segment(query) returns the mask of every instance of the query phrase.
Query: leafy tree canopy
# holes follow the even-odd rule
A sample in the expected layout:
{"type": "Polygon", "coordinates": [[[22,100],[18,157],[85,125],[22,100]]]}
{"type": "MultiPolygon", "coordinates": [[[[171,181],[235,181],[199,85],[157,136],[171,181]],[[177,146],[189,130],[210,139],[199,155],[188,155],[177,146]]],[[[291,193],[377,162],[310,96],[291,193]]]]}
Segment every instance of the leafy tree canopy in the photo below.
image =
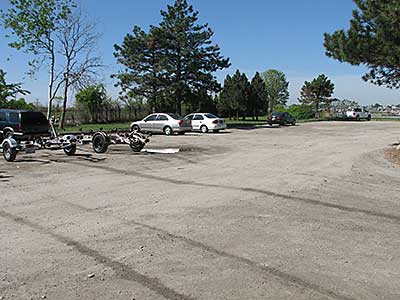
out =
{"type": "Polygon", "coordinates": [[[384,85],[390,88],[400,88],[400,1],[396,0],[354,0],[359,9],[353,11],[353,18],[350,23],[350,27],[347,31],[343,30],[339,30],[331,34],[325,33],[325,46],[327,55],[342,62],[347,62],[353,65],[365,65],[369,68],[369,72],[363,76],[363,79],[377,85],[384,85]]]}
{"type": "Polygon", "coordinates": [[[269,112],[272,112],[276,104],[286,105],[287,101],[289,98],[289,89],[288,91],[289,84],[284,73],[277,70],[271,69],[262,73],[261,75],[265,83],[266,87],[267,98],[269,103],[269,112]]]}
{"type": "Polygon", "coordinates": [[[3,70],[0,69],[0,108],[10,108],[9,103],[11,101],[10,98],[14,98],[18,95],[16,94],[20,94],[24,95],[29,94],[29,91],[24,90],[21,88],[21,84],[17,83],[11,84],[7,83],[5,78],[6,74],[3,70]]]}
{"type": "Polygon", "coordinates": [[[8,44],[11,48],[22,49],[29,53],[47,55],[51,52],[55,41],[51,38],[51,34],[56,31],[61,20],[66,18],[75,4],[70,0],[10,0],[10,8],[6,11],[0,11],[0,15],[3,21],[4,27],[12,30],[12,33],[16,40],[8,44]]]}
{"type": "Polygon", "coordinates": [[[107,94],[105,88],[103,84],[99,84],[97,85],[92,85],[86,88],[79,91],[75,96],[77,105],[89,111],[91,115],[92,122],[97,122],[97,117],[99,110],[101,106],[107,99],[107,94]]]}

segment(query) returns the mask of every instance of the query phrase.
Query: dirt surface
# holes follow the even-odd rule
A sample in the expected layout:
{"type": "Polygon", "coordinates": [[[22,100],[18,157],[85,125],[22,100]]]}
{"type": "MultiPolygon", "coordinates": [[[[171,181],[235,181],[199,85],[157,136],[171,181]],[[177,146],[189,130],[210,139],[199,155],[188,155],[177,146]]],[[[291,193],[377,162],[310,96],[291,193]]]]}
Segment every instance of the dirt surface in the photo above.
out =
{"type": "Polygon", "coordinates": [[[33,156],[19,155],[15,163],[0,162],[0,295],[1,299],[205,299],[338,299],[400,299],[400,167],[386,160],[383,149],[399,140],[400,124],[395,122],[330,122],[303,124],[293,127],[234,130],[219,134],[193,134],[171,137],[153,136],[147,148],[182,148],[179,154],[135,154],[126,146],[115,146],[105,155],[94,155],[89,147],[80,148],[76,157],[66,157],[59,151],[37,153],[33,156]]]}
{"type": "Polygon", "coordinates": [[[396,164],[400,165],[400,149],[397,147],[400,147],[400,146],[396,145],[397,146],[390,147],[385,150],[385,155],[386,159],[387,159],[392,162],[396,164]]]}

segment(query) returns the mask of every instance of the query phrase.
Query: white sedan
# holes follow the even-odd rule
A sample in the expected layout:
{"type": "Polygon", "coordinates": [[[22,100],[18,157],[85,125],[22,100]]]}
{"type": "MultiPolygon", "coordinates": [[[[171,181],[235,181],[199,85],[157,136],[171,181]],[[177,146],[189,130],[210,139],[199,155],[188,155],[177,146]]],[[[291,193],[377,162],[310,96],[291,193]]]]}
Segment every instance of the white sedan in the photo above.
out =
{"type": "Polygon", "coordinates": [[[214,133],[218,132],[227,128],[227,126],[223,118],[220,118],[210,113],[194,113],[186,116],[184,119],[191,122],[192,130],[193,131],[201,131],[202,133],[206,133],[212,130],[214,133]]]}

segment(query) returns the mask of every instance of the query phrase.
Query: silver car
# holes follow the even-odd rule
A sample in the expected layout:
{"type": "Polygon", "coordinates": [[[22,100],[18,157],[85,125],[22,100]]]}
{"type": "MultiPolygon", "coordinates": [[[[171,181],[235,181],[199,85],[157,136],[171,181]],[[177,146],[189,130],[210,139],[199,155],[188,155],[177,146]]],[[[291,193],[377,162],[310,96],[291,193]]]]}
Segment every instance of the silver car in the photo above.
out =
{"type": "Polygon", "coordinates": [[[168,113],[156,113],[148,116],[143,119],[143,120],[132,123],[130,127],[132,131],[144,132],[159,133],[163,133],[166,135],[171,135],[175,133],[179,134],[183,134],[191,131],[191,126],[190,121],[185,120],[181,117],[176,114],[168,113]]]}

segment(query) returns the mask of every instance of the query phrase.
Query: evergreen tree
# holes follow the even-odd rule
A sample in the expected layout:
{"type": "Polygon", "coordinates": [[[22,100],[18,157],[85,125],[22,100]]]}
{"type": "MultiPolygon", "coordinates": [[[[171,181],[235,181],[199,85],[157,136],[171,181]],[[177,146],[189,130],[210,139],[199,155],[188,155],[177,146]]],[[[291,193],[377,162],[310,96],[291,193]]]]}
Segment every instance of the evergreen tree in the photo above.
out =
{"type": "Polygon", "coordinates": [[[152,107],[154,112],[159,111],[162,105],[161,100],[165,84],[162,79],[162,63],[163,59],[162,54],[163,50],[161,49],[159,29],[155,27],[151,27],[149,33],[144,32],[140,27],[135,26],[132,33],[126,35],[121,46],[115,45],[115,51],[114,55],[119,63],[125,66],[125,69],[118,74],[114,75],[119,81],[117,85],[121,87],[123,96],[130,98],[138,96],[144,96],[152,107]]]}
{"type": "Polygon", "coordinates": [[[309,105],[313,105],[315,109],[315,114],[317,118],[321,104],[325,104],[330,102],[330,98],[333,93],[334,89],[334,85],[323,73],[310,82],[306,81],[303,86],[301,90],[299,101],[303,104],[309,105]]]}
{"type": "Polygon", "coordinates": [[[261,76],[260,73],[257,72],[253,78],[251,82],[250,88],[249,103],[249,115],[256,118],[258,121],[258,117],[261,111],[263,111],[268,105],[266,86],[264,81],[261,76]]]}
{"type": "Polygon", "coordinates": [[[216,70],[221,70],[230,66],[229,59],[222,58],[219,45],[212,45],[211,39],[213,35],[213,31],[209,28],[207,24],[202,25],[198,23],[198,12],[194,10],[192,6],[188,4],[186,0],[176,0],[173,6],[168,6],[166,11],[161,11],[162,21],[159,26],[162,37],[162,45],[166,57],[163,61],[163,67],[165,74],[166,83],[175,101],[175,107],[176,113],[181,114],[181,106],[186,96],[192,93],[196,94],[200,91],[215,92],[219,91],[220,86],[213,74],[216,70]]]}
{"type": "Polygon", "coordinates": [[[234,114],[231,95],[232,86],[233,82],[232,81],[232,77],[229,75],[227,75],[224,81],[224,84],[221,92],[217,100],[217,108],[218,112],[221,116],[225,116],[231,118],[234,114]]]}
{"type": "Polygon", "coordinates": [[[261,74],[266,86],[268,105],[267,109],[267,113],[273,112],[275,105],[286,105],[287,101],[289,98],[289,89],[288,91],[289,84],[284,73],[280,71],[276,70],[270,69],[261,74]]]}
{"type": "Polygon", "coordinates": [[[325,46],[327,55],[342,62],[347,62],[353,65],[365,65],[369,68],[369,72],[363,76],[363,79],[378,85],[385,85],[391,88],[400,88],[400,82],[400,2],[397,0],[354,0],[359,9],[353,11],[353,18],[350,23],[350,27],[347,31],[339,30],[331,34],[325,34],[325,46]]]}
{"type": "Polygon", "coordinates": [[[176,0],[174,4],[168,6],[166,11],[161,12],[162,20],[158,27],[152,26],[148,34],[138,27],[133,28],[133,33],[126,36],[121,46],[115,45],[115,55],[119,63],[125,66],[125,70],[114,76],[118,78],[123,93],[132,95],[143,95],[153,106],[155,111],[163,110],[168,111],[174,111],[181,115],[183,102],[189,107],[197,96],[217,92],[222,88],[212,73],[230,66],[229,60],[222,57],[219,46],[212,44],[213,31],[205,24],[198,24],[198,12],[184,0],[176,0]]]}
{"type": "Polygon", "coordinates": [[[190,94],[190,95],[186,97],[185,102],[183,105],[183,110],[185,113],[194,112],[204,112],[217,113],[215,99],[205,91],[198,91],[200,92],[190,94]]]}
{"type": "Polygon", "coordinates": [[[220,95],[219,111],[229,112],[230,118],[233,114],[236,120],[241,116],[244,120],[249,107],[249,103],[250,85],[246,76],[246,75],[241,73],[238,69],[235,74],[231,78],[228,74],[223,89],[220,95]]]}

